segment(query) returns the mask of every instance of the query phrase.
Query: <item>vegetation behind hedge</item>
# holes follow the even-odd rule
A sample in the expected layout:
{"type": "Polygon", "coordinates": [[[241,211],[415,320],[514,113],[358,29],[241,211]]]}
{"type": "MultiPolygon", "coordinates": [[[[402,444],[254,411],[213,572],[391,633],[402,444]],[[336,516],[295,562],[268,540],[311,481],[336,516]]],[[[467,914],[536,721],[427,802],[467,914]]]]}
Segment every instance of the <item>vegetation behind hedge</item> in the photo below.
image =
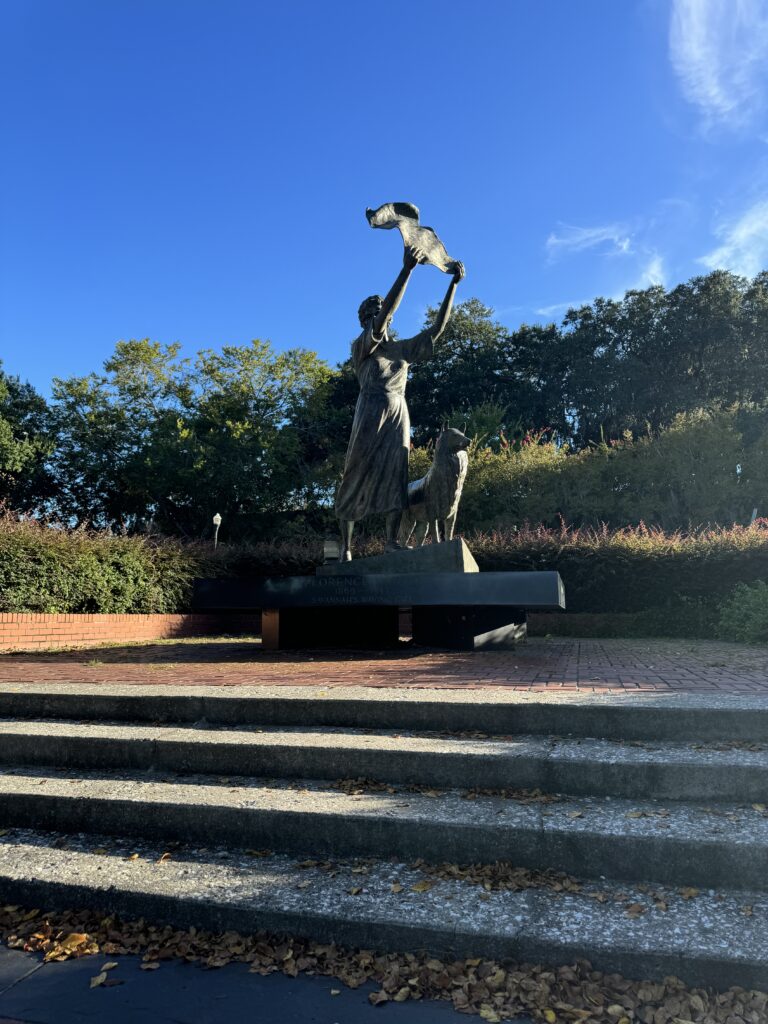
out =
{"type": "MultiPolygon", "coordinates": [[[[595,444],[575,452],[545,433],[531,433],[514,445],[475,443],[470,453],[470,462],[459,512],[459,528],[487,531],[528,522],[554,526],[562,519],[573,525],[597,525],[605,522],[615,528],[643,523],[658,525],[668,531],[715,524],[748,523],[753,509],[768,511],[768,423],[759,416],[748,418],[733,410],[714,412],[699,411],[679,415],[662,431],[595,444]]],[[[432,454],[419,449],[412,454],[412,477],[421,477],[432,454]]]]}
{"type": "MultiPolygon", "coordinates": [[[[752,592],[738,591],[735,603],[730,599],[736,586],[768,579],[768,520],[759,520],[751,526],[669,533],[643,526],[621,530],[528,528],[476,534],[466,537],[482,571],[502,571],[556,569],[564,579],[569,611],[602,615],[633,614],[632,631],[649,635],[713,635],[725,601],[732,610],[722,629],[739,619],[741,604],[752,592]]],[[[0,519],[0,611],[150,613],[189,611],[192,579],[201,576],[279,576],[311,574],[322,557],[320,538],[237,546],[221,545],[215,553],[209,545],[172,540],[119,537],[47,527],[32,521],[17,522],[9,516],[0,519]]],[[[358,555],[379,552],[380,543],[361,539],[358,555]]]]}

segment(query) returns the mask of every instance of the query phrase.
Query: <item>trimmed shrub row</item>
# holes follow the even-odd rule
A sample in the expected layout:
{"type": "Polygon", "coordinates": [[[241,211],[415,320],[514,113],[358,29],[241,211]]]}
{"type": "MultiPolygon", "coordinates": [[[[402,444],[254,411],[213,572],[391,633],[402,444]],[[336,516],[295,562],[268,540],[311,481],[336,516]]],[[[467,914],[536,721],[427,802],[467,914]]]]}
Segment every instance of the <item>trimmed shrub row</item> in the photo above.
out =
{"type": "Polygon", "coordinates": [[[117,537],[44,527],[32,521],[16,523],[7,518],[0,520],[0,612],[79,613],[171,613],[188,609],[192,578],[207,567],[196,551],[174,541],[155,543],[139,538],[117,537]]]}

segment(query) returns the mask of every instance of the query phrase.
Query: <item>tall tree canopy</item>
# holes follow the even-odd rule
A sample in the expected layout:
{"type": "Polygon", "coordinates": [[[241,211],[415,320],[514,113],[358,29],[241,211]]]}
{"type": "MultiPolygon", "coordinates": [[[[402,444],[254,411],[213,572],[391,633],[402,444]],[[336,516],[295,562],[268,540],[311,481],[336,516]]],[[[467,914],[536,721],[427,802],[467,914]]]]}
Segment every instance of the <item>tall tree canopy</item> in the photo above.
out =
{"type": "Polygon", "coordinates": [[[55,442],[50,466],[59,486],[54,507],[63,518],[119,529],[135,529],[151,522],[164,531],[197,536],[205,529],[216,510],[241,532],[251,530],[276,513],[302,508],[309,482],[300,435],[293,421],[330,376],[330,368],[313,353],[298,349],[276,354],[267,341],[203,351],[192,361],[180,358],[178,345],[165,346],[146,340],[120,342],[102,374],[55,381],[51,419],[55,442]]]}

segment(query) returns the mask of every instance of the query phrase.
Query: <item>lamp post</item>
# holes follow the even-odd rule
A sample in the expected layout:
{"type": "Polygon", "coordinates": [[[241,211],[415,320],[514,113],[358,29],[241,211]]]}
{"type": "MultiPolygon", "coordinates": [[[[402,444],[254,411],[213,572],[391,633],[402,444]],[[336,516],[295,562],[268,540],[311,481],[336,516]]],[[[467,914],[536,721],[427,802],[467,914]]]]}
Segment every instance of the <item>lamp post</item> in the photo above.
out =
{"type": "Polygon", "coordinates": [[[214,534],[214,549],[218,548],[217,547],[218,537],[218,533],[222,520],[221,516],[218,512],[213,516],[214,534]]]}

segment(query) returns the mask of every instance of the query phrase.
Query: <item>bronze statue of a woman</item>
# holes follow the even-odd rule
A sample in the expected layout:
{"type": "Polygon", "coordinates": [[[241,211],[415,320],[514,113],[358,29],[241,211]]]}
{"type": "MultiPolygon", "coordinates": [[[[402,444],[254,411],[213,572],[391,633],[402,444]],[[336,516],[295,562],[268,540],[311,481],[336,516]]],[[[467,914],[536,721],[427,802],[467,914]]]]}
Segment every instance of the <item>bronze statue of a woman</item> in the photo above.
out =
{"type": "Polygon", "coordinates": [[[402,341],[388,338],[387,328],[403,297],[410,275],[418,263],[427,261],[427,254],[418,246],[406,246],[404,265],[386,297],[372,296],[364,300],[358,311],[362,332],[352,345],[352,363],[360,386],[342,479],[336,495],[336,515],[339,521],[342,539],[340,561],[351,560],[351,542],[355,522],[370,514],[383,513],[386,517],[386,550],[398,550],[397,534],[402,510],[407,507],[408,459],[410,444],[410,420],[405,398],[409,363],[430,358],[433,352],[433,343],[443,332],[449,320],[457,284],[466,275],[461,262],[454,262],[452,278],[434,323],[414,337],[402,341]]]}

